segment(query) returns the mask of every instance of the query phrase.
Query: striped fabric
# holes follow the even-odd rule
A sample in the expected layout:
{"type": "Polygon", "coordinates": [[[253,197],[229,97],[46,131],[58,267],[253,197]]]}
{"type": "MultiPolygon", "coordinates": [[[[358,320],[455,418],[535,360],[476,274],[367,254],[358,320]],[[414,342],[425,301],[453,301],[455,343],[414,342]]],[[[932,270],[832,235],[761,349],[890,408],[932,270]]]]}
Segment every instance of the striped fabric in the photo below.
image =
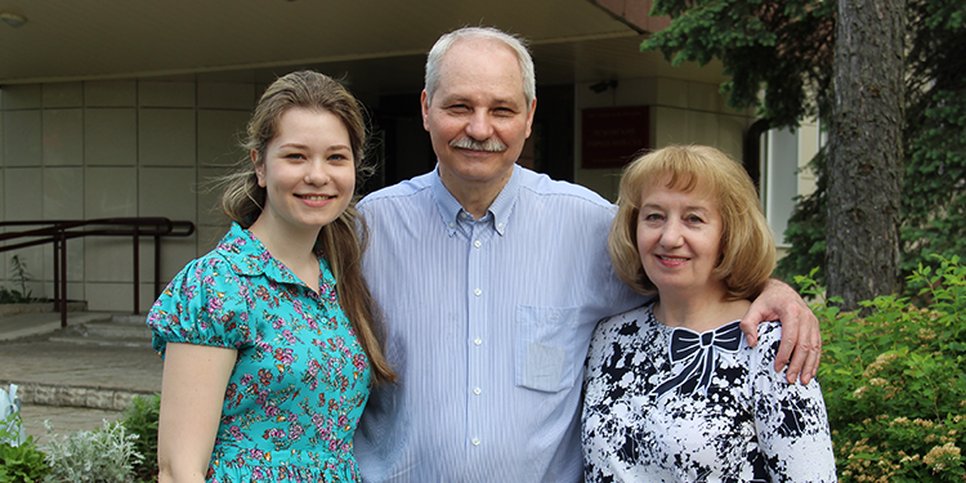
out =
{"type": "Polygon", "coordinates": [[[572,482],[581,480],[582,464],[579,436],[579,412],[583,365],[596,321],[644,302],[614,277],[604,243],[615,208],[610,203],[583,187],[560,182],[517,166],[510,180],[482,220],[473,220],[448,192],[435,171],[369,195],[359,205],[369,225],[372,239],[363,264],[368,281],[385,317],[388,357],[401,378],[397,385],[378,388],[371,397],[355,439],[357,457],[366,481],[429,482],[433,481],[572,482]]]}

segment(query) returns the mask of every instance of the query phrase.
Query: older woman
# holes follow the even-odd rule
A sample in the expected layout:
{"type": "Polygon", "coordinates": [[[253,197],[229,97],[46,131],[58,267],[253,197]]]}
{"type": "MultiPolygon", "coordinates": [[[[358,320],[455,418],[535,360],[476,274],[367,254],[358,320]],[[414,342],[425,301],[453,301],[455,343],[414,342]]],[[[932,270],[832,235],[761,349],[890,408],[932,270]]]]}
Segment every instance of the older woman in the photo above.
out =
{"type": "Polygon", "coordinates": [[[775,264],[775,245],[763,216],[753,184],[741,166],[713,147],[672,146],[647,154],[628,165],[621,182],[617,214],[608,243],[615,269],[624,281],[643,294],[657,295],[650,303],[601,322],[593,337],[587,363],[585,404],[581,421],[587,481],[835,481],[834,461],[823,399],[817,381],[808,385],[788,384],[783,375],[772,370],[782,330],[778,320],[759,325],[759,344],[751,349],[741,336],[739,321],[752,299],[764,286],[775,264]]]}

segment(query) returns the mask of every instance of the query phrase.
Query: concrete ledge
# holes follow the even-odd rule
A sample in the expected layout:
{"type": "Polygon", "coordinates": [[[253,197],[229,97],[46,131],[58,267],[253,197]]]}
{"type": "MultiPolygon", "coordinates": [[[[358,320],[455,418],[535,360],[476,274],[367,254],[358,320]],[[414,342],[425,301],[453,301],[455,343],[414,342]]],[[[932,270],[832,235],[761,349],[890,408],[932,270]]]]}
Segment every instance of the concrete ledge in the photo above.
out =
{"type": "Polygon", "coordinates": [[[135,391],[123,389],[77,386],[61,386],[41,383],[8,381],[0,381],[0,386],[6,387],[10,384],[15,384],[19,386],[18,395],[23,404],[50,406],[65,406],[122,411],[128,407],[135,396],[149,397],[155,393],[144,391],[135,391]]]}
{"type": "MultiPolygon", "coordinates": [[[[46,302],[28,303],[0,304],[0,316],[5,316],[29,313],[41,313],[45,312],[56,313],[60,312],[54,309],[54,305],[52,301],[44,301],[46,302]]],[[[72,312],[87,311],[87,301],[68,301],[67,311],[72,312]]]]}

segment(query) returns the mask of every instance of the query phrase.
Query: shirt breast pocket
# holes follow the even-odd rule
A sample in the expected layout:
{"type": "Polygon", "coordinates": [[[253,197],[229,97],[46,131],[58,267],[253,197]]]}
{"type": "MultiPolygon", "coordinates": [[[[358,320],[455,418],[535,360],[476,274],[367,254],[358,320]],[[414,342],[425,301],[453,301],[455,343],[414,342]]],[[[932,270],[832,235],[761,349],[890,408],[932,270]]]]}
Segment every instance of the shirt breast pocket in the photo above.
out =
{"type": "Polygon", "coordinates": [[[516,385],[544,392],[556,392],[573,387],[583,361],[578,359],[577,328],[577,308],[518,306],[516,316],[515,353],[514,366],[516,385]]]}

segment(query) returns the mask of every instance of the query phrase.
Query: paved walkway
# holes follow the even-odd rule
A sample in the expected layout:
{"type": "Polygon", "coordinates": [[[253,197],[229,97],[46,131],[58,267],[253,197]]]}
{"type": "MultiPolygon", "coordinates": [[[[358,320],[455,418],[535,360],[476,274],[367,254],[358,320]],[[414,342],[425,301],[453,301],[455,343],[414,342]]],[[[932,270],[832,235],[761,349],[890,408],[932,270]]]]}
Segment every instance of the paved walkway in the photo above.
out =
{"type": "Polygon", "coordinates": [[[22,412],[27,433],[41,439],[45,437],[44,420],[49,420],[55,434],[99,428],[104,419],[115,420],[134,396],[160,392],[162,363],[158,355],[150,349],[149,333],[140,317],[116,317],[109,313],[69,312],[68,329],[60,330],[59,313],[40,313],[0,316],[0,388],[12,383],[19,385],[18,393],[24,406],[22,412]]]}

